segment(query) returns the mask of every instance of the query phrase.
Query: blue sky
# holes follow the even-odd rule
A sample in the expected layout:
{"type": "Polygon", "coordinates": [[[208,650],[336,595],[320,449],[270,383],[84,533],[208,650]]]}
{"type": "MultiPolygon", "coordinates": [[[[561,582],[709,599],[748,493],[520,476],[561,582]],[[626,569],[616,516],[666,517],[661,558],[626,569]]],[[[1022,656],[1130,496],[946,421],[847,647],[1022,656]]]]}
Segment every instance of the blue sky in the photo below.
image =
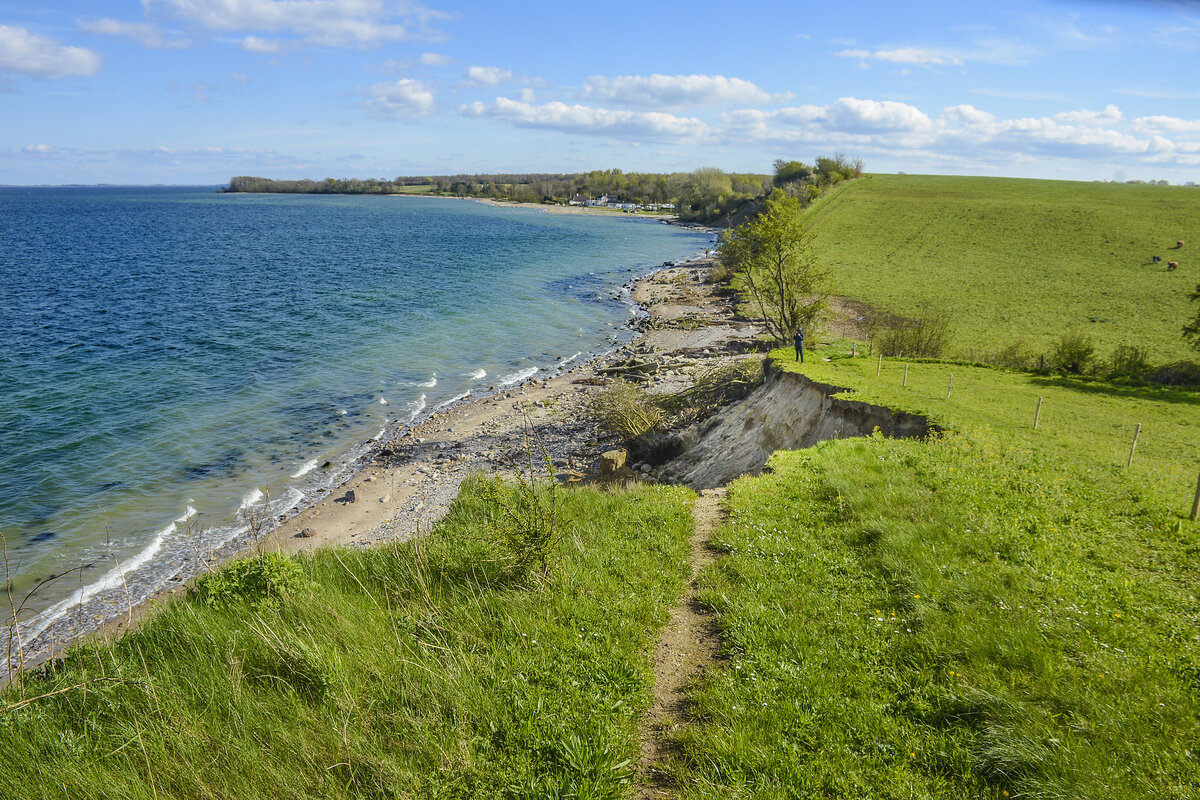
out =
{"type": "Polygon", "coordinates": [[[120,183],[218,184],[240,174],[285,178],[364,177],[482,172],[677,171],[712,165],[731,171],[769,172],[775,158],[805,160],[836,152],[863,159],[869,171],[1200,183],[1200,0],[1016,0],[1004,4],[859,2],[498,2],[430,0],[431,5],[385,0],[38,0],[0,0],[0,184],[120,183]]]}

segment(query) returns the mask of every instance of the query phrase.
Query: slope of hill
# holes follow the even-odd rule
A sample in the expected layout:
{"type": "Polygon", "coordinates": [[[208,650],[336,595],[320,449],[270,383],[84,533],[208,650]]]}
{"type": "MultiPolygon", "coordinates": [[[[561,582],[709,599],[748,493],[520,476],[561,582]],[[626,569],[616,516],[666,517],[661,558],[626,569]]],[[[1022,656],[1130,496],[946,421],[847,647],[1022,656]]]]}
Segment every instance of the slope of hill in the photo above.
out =
{"type": "Polygon", "coordinates": [[[904,317],[949,311],[957,334],[951,349],[963,357],[994,351],[1022,339],[1034,353],[1046,352],[1066,330],[1075,330],[1094,338],[1100,357],[1108,357],[1116,345],[1131,344],[1147,348],[1153,363],[1164,363],[1189,356],[1179,329],[1192,313],[1186,293],[1200,282],[1200,258],[1191,254],[1200,244],[1200,189],[1181,187],[964,177],[873,175],[848,184],[815,205],[808,214],[816,253],[837,277],[836,291],[904,317]],[[1180,262],[1177,271],[1166,271],[1170,261],[1180,262]]]}

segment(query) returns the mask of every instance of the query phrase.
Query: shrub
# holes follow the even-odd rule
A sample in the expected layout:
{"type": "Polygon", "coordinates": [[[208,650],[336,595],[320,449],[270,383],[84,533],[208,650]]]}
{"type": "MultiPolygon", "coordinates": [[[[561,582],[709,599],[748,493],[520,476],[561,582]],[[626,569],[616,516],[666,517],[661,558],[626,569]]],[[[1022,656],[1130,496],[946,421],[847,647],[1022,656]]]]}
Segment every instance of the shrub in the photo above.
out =
{"type": "Polygon", "coordinates": [[[1066,373],[1081,375],[1090,372],[1093,366],[1095,351],[1094,341],[1087,335],[1077,331],[1069,331],[1060,338],[1051,353],[1050,360],[1053,368],[1066,373]]]}
{"type": "Polygon", "coordinates": [[[591,411],[604,432],[615,435],[625,441],[631,441],[651,431],[661,429],[663,424],[663,411],[657,399],[628,382],[616,381],[597,394],[591,403],[591,411]]]}
{"type": "Polygon", "coordinates": [[[553,461],[529,418],[525,415],[522,445],[508,463],[515,477],[515,483],[506,483],[497,477],[480,477],[480,494],[489,509],[483,521],[489,540],[502,551],[502,558],[515,576],[522,580],[531,577],[542,580],[547,577],[553,565],[562,533],[558,521],[558,485],[555,479],[553,461]]]}
{"type": "Polygon", "coordinates": [[[871,337],[875,351],[885,356],[904,356],[920,358],[940,358],[946,351],[952,339],[952,328],[950,315],[946,313],[932,313],[913,319],[890,315],[878,318],[872,322],[871,337]]]}
{"type": "Polygon", "coordinates": [[[1006,368],[1023,370],[1029,368],[1032,360],[1032,351],[1024,340],[1019,339],[994,352],[985,354],[983,359],[985,363],[1006,368]]]}
{"type": "Polygon", "coordinates": [[[1121,345],[1115,349],[1109,363],[1109,373],[1111,377],[1125,376],[1132,377],[1142,377],[1150,373],[1153,368],[1149,360],[1149,354],[1147,349],[1133,345],[1121,345]]]}
{"type": "Polygon", "coordinates": [[[1200,362],[1179,361],[1159,367],[1147,376],[1150,381],[1170,386],[1200,386],[1200,362]]]}
{"type": "Polygon", "coordinates": [[[200,577],[195,584],[196,595],[211,608],[224,608],[244,603],[259,609],[268,606],[285,596],[300,585],[303,571],[297,562],[276,552],[268,552],[256,557],[236,560],[231,562],[219,571],[200,577]]]}

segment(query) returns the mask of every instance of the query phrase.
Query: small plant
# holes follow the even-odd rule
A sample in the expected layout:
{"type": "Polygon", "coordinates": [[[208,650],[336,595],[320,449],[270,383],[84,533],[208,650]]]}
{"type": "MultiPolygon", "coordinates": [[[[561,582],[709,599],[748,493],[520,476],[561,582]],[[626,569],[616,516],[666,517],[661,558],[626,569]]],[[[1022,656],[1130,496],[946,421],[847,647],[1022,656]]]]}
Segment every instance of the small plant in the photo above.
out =
{"type": "Polygon", "coordinates": [[[268,607],[297,588],[300,583],[303,571],[299,564],[277,552],[267,552],[255,557],[235,560],[219,571],[200,577],[196,583],[195,593],[204,603],[214,608],[225,608],[244,603],[257,608],[268,607]]]}
{"type": "Polygon", "coordinates": [[[931,313],[912,319],[889,315],[873,320],[871,332],[874,351],[888,357],[903,356],[918,358],[940,358],[946,351],[953,337],[950,314],[945,313],[931,313]]]}
{"type": "Polygon", "coordinates": [[[1122,376],[1131,377],[1142,377],[1151,372],[1153,367],[1149,359],[1149,353],[1146,348],[1133,345],[1120,345],[1114,351],[1109,363],[1109,376],[1114,377],[1122,376]]]}
{"type": "Polygon", "coordinates": [[[484,524],[492,542],[500,547],[507,562],[518,578],[544,580],[551,570],[562,534],[558,521],[558,485],[554,475],[553,462],[529,418],[525,415],[523,442],[518,455],[510,458],[507,465],[515,476],[515,485],[508,484],[496,477],[482,479],[481,496],[495,512],[485,517],[484,524]]]}
{"type": "Polygon", "coordinates": [[[631,441],[650,432],[662,429],[664,419],[663,410],[655,398],[626,381],[615,381],[595,397],[591,404],[591,410],[603,431],[616,436],[625,441],[631,441]]]}
{"type": "Polygon", "coordinates": [[[1095,346],[1092,338],[1078,331],[1069,331],[1063,334],[1051,353],[1051,363],[1055,369],[1066,373],[1080,375],[1087,374],[1092,370],[1095,352],[1095,346]]]}
{"type": "Polygon", "coordinates": [[[1031,350],[1023,339],[1019,339],[995,351],[984,355],[983,362],[989,364],[1010,369],[1027,369],[1030,365],[1033,358],[1031,350]]]}

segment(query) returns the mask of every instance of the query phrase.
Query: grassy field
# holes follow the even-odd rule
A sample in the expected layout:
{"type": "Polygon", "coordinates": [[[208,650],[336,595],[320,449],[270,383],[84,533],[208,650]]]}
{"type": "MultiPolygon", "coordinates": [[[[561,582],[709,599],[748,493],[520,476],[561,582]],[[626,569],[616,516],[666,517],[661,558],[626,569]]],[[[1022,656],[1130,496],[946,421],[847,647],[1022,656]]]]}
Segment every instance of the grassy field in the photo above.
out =
{"type": "Polygon", "coordinates": [[[717,533],[716,545],[727,554],[707,574],[703,599],[718,611],[729,660],[711,672],[696,696],[696,722],[682,733],[676,776],[687,797],[900,797],[1177,798],[1200,794],[1200,599],[1200,526],[1187,520],[1200,462],[1200,395],[1190,391],[1137,389],[942,363],[912,363],[905,387],[903,363],[886,360],[878,378],[875,358],[816,358],[801,369],[817,381],[853,389],[846,396],[927,414],[951,432],[928,442],[863,438],[827,442],[807,452],[776,453],[770,475],[738,480],[731,488],[731,522],[717,533]],[[1132,468],[1125,468],[1135,423],[1144,423],[1132,468]],[[1038,395],[1045,398],[1038,430],[1032,428],[1038,395]]]}
{"type": "Polygon", "coordinates": [[[1103,358],[1122,343],[1147,347],[1154,363],[1165,363],[1189,356],[1179,330],[1195,309],[1186,296],[1200,281],[1200,192],[1199,188],[988,178],[874,175],[852,182],[814,205],[809,214],[816,253],[835,276],[835,291],[905,316],[950,311],[958,334],[952,348],[966,358],[1023,340],[1038,354],[1070,328],[1094,337],[1103,358]],[[1179,270],[1167,273],[1166,262],[1179,261],[1179,270]],[[1151,263],[1154,253],[1163,256],[1162,264],[1151,263]],[[1176,240],[1186,241],[1183,250],[1175,250],[1176,240]]]}
{"type": "Polygon", "coordinates": [[[150,622],[112,647],[83,647],[54,672],[8,689],[0,715],[0,796],[8,798],[369,798],[618,797],[627,792],[638,753],[637,727],[649,700],[652,643],[682,587],[694,495],[683,489],[647,486],[626,491],[562,491],[560,561],[546,584],[526,589],[506,579],[482,533],[496,506],[485,503],[477,487],[469,487],[449,518],[426,541],[363,552],[325,551],[301,561],[294,591],[271,604],[242,600],[214,609],[197,596],[168,605],[150,622]]]}

